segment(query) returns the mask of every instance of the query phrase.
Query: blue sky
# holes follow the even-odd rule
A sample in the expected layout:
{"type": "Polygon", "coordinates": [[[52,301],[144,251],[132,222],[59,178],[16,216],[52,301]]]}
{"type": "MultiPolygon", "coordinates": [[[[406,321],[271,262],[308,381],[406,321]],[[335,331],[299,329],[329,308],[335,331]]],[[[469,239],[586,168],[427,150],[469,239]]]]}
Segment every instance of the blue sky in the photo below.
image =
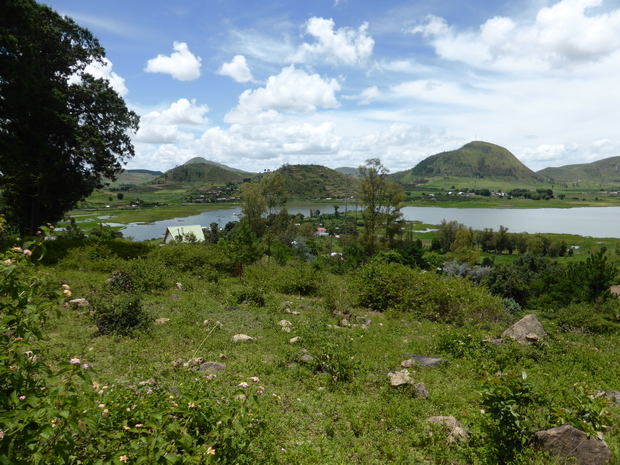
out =
{"type": "Polygon", "coordinates": [[[46,4],[91,30],[106,49],[108,65],[90,72],[107,78],[141,119],[141,129],[134,138],[136,154],[126,168],[169,169],[197,156],[253,172],[289,164],[318,164],[330,167],[359,166],[367,159],[378,157],[393,172],[410,168],[429,155],[457,148],[475,139],[505,146],[532,170],[598,160],[620,154],[620,0],[479,0],[433,0],[401,1],[338,0],[292,1],[182,0],[174,3],[157,0],[50,0],[46,4]]]}

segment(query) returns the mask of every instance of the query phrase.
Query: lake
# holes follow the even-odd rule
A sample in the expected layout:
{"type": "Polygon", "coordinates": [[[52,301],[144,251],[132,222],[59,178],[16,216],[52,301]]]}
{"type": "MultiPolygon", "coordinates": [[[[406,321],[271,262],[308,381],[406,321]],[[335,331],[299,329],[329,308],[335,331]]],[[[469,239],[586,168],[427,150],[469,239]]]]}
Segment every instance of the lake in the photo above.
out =
{"type": "MultiPolygon", "coordinates": [[[[552,208],[530,209],[506,209],[417,207],[404,207],[402,211],[406,220],[415,220],[430,224],[438,224],[443,220],[451,221],[455,220],[477,230],[488,228],[498,230],[500,225],[507,227],[509,232],[546,233],[560,233],[601,238],[611,237],[620,239],[620,207],[589,207],[562,209],[552,208]]],[[[129,223],[122,231],[125,237],[131,237],[137,241],[163,238],[167,227],[183,225],[200,225],[207,228],[213,221],[223,228],[229,221],[237,221],[241,212],[240,207],[218,210],[209,210],[197,215],[160,221],[149,224],[129,223]]],[[[321,205],[290,206],[288,209],[291,214],[301,213],[308,217],[311,208],[320,210],[324,213],[333,213],[334,209],[332,205],[320,204],[321,205]]],[[[346,206],[341,205],[338,212],[343,214],[346,206]]],[[[348,211],[354,210],[356,206],[348,205],[348,211]]]]}

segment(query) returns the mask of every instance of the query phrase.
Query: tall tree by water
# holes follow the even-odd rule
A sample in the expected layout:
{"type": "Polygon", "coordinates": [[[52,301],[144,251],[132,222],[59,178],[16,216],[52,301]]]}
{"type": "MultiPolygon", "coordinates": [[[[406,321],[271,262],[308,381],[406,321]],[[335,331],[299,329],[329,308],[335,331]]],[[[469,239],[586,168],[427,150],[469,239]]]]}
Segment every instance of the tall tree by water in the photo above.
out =
{"type": "Polygon", "coordinates": [[[364,227],[364,238],[369,255],[375,254],[377,239],[377,230],[380,225],[385,224],[386,240],[390,237],[393,225],[401,215],[400,210],[402,202],[405,198],[402,188],[395,183],[386,181],[389,170],[382,165],[380,159],[374,158],[366,161],[366,165],[358,167],[361,179],[359,196],[365,208],[363,213],[364,227]]]}
{"type": "Polygon", "coordinates": [[[124,163],[135,154],[128,131],[138,131],[139,117],[127,108],[124,101],[105,79],[98,79],[87,73],[86,68],[89,64],[105,62],[105,51],[90,31],[79,26],[69,18],[61,16],[48,7],[31,0],[0,0],[0,186],[7,214],[23,233],[33,233],[42,223],[59,221],[67,211],[104,184],[104,178],[114,179],[121,171],[124,163]]]}

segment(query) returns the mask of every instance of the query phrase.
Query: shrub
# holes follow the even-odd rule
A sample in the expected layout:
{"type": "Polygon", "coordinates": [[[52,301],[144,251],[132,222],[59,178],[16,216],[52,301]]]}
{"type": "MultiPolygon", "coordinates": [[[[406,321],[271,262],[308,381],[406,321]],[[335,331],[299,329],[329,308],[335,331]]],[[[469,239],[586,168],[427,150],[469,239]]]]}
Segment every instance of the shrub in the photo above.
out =
{"type": "Polygon", "coordinates": [[[295,294],[303,296],[311,296],[317,294],[321,286],[322,278],[321,273],[306,263],[297,263],[296,265],[281,269],[277,274],[277,279],[275,283],[276,289],[280,292],[287,294],[295,294]]]}
{"type": "Polygon", "coordinates": [[[109,292],[105,292],[101,294],[90,298],[89,301],[92,309],[91,313],[100,334],[109,334],[130,335],[137,331],[143,331],[148,329],[155,319],[145,311],[142,305],[140,296],[133,293],[126,293],[114,294],[109,292]]]}
{"type": "Polygon", "coordinates": [[[620,329],[616,322],[617,318],[617,314],[611,303],[606,305],[600,303],[596,304],[583,304],[572,304],[564,308],[560,309],[549,315],[549,317],[555,319],[559,327],[565,331],[573,331],[600,334],[612,334],[620,329]]]}
{"type": "Polygon", "coordinates": [[[371,263],[358,271],[353,279],[353,293],[358,296],[356,304],[381,311],[391,309],[416,313],[422,317],[435,321],[451,322],[461,324],[472,320],[491,321],[499,321],[506,318],[506,313],[500,299],[490,295],[485,288],[473,286],[471,282],[455,278],[444,279],[435,274],[409,268],[395,263],[385,264],[371,263]]]}

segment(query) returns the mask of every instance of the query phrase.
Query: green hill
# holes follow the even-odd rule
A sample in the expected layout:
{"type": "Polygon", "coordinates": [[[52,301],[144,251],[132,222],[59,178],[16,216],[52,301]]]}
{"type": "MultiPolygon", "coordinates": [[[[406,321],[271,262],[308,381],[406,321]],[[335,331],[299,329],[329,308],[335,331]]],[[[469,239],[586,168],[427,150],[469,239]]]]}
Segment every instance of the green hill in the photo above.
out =
{"type": "Polygon", "coordinates": [[[240,173],[246,176],[250,176],[254,174],[254,173],[245,172],[245,171],[230,167],[226,165],[211,161],[206,159],[202,157],[195,157],[184,163],[184,165],[201,164],[205,164],[214,166],[222,168],[226,170],[235,172],[240,173]]]}
{"type": "Polygon", "coordinates": [[[591,184],[600,185],[601,183],[620,184],[620,156],[617,156],[593,162],[593,163],[569,165],[561,167],[551,167],[538,171],[537,175],[556,182],[578,182],[585,187],[586,185],[591,184]]]}
{"type": "Polygon", "coordinates": [[[161,171],[155,171],[140,169],[133,170],[125,170],[119,174],[116,181],[110,183],[110,187],[131,186],[135,186],[147,183],[155,179],[163,174],[161,171]]]}
{"type": "Polygon", "coordinates": [[[187,164],[187,163],[169,170],[151,184],[157,184],[192,185],[206,183],[215,183],[219,184],[232,183],[238,183],[242,182],[244,178],[244,174],[237,171],[232,171],[222,167],[211,164],[201,163],[187,164]]]}
{"type": "Polygon", "coordinates": [[[528,183],[540,183],[543,179],[523,164],[510,152],[504,148],[487,142],[475,141],[469,143],[457,150],[437,154],[427,158],[410,170],[396,173],[390,176],[392,180],[404,184],[428,182],[445,178],[463,178],[492,181],[528,183]]]}
{"type": "Polygon", "coordinates": [[[343,197],[355,195],[357,188],[358,181],[350,176],[345,175],[327,167],[316,165],[285,165],[277,170],[283,176],[286,190],[291,198],[330,198],[343,197]]]}

